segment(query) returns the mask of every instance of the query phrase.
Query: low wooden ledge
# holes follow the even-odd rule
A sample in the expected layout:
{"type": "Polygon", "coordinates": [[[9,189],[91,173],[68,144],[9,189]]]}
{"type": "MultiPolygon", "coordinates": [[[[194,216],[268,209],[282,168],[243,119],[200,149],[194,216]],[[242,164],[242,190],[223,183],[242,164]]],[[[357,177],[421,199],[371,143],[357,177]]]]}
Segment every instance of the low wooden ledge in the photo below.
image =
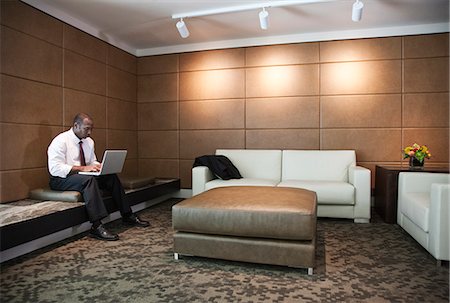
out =
{"type": "MultiPolygon", "coordinates": [[[[16,246],[54,233],[68,228],[76,226],[88,221],[87,215],[84,205],[79,205],[67,209],[58,211],[0,227],[0,252],[16,246]]],[[[125,191],[131,206],[180,190],[180,179],[167,179],[157,178],[154,183],[142,188],[129,190],[125,191]]],[[[111,197],[105,197],[104,201],[109,214],[118,210],[111,197]]]]}

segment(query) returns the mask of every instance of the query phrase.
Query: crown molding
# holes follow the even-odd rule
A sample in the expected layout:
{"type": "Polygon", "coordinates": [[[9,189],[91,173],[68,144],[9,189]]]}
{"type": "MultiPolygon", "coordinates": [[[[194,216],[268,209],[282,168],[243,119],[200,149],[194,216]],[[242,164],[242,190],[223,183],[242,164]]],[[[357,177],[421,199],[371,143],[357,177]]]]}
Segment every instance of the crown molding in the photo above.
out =
{"type": "Polygon", "coordinates": [[[335,40],[341,40],[384,37],[395,36],[414,35],[440,33],[449,32],[450,27],[450,23],[440,23],[436,24],[416,25],[408,26],[390,27],[354,30],[310,33],[267,37],[218,41],[214,41],[202,43],[175,45],[164,47],[159,47],[143,49],[136,49],[136,56],[138,57],[198,51],[207,50],[233,48],[281,44],[297,43],[306,42],[315,42],[335,40]]]}

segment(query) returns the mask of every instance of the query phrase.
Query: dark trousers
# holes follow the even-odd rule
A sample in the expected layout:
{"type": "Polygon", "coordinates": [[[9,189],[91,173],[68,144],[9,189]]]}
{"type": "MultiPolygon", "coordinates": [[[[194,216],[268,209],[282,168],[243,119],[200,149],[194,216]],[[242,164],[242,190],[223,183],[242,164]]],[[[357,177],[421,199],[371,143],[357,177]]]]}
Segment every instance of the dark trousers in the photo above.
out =
{"type": "Polygon", "coordinates": [[[64,178],[51,176],[49,184],[51,189],[63,191],[77,191],[81,193],[84,199],[87,212],[90,221],[93,222],[100,220],[108,215],[101,193],[101,189],[106,190],[110,192],[113,200],[118,207],[122,216],[122,217],[130,215],[132,211],[122,186],[119,179],[115,174],[99,176],[90,176],[77,174],[73,174],[64,178]]]}

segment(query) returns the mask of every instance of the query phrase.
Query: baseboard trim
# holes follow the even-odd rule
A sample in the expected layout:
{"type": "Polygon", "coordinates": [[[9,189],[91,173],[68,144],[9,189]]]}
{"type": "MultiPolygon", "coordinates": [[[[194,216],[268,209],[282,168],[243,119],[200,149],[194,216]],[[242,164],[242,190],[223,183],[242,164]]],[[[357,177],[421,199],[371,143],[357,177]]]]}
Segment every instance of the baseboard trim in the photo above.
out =
{"type": "Polygon", "coordinates": [[[172,196],[175,198],[185,198],[183,199],[191,198],[192,196],[192,189],[180,189],[180,190],[172,196]]]}

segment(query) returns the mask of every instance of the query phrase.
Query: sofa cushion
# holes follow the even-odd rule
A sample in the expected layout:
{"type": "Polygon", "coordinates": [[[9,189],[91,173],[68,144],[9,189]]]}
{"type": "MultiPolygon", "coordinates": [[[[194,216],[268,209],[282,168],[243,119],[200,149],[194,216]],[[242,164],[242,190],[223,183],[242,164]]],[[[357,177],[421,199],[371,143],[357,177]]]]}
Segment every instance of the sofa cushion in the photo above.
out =
{"type": "Polygon", "coordinates": [[[243,178],[249,178],[264,179],[280,181],[281,179],[281,150],[261,150],[223,149],[218,149],[215,155],[223,155],[229,158],[234,165],[236,166],[243,178]]]}
{"type": "Polygon", "coordinates": [[[284,150],[282,157],[282,180],[298,180],[331,181],[339,181],[348,182],[348,167],[356,165],[356,160],[355,151],[347,150],[332,151],[304,150],[284,150]]]}
{"type": "Polygon", "coordinates": [[[345,182],[333,181],[309,181],[289,180],[279,182],[278,187],[287,187],[302,188],[310,190],[316,192],[318,204],[331,204],[354,205],[355,202],[354,195],[355,191],[354,187],[350,184],[345,182]]]}
{"type": "Polygon", "coordinates": [[[205,190],[208,190],[214,188],[230,186],[269,186],[274,187],[279,183],[278,180],[261,179],[253,178],[244,178],[240,179],[235,179],[225,180],[215,179],[206,183],[205,188],[205,190]]]}
{"type": "Polygon", "coordinates": [[[407,201],[407,203],[401,203],[401,207],[400,211],[413,222],[418,226],[425,232],[429,232],[429,219],[430,197],[430,193],[414,193],[404,193],[404,201],[407,201]]]}

